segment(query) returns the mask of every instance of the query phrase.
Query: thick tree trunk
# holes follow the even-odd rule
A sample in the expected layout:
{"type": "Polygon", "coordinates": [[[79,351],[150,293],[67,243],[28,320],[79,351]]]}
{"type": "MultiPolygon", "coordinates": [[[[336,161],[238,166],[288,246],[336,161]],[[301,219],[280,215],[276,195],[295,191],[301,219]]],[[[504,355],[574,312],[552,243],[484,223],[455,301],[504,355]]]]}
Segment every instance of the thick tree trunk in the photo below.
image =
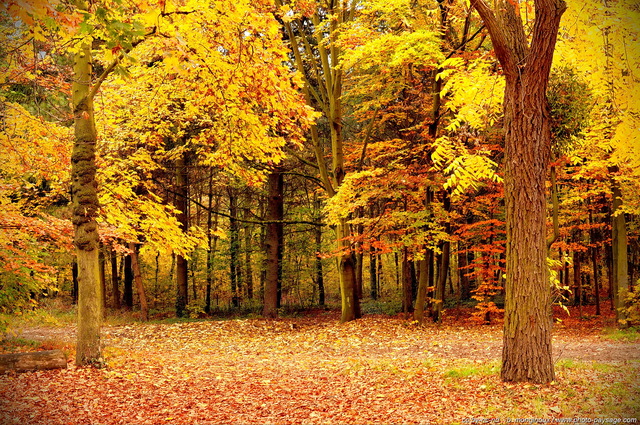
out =
{"type": "Polygon", "coordinates": [[[67,368],[67,360],[65,354],[60,350],[43,351],[24,353],[18,353],[4,354],[0,355],[0,374],[8,372],[24,372],[55,369],[63,369],[67,368]]]}
{"type": "MultiPolygon", "coordinates": [[[[74,144],[71,159],[72,166],[71,175],[72,218],[74,228],[74,242],[78,266],[78,325],[76,362],[79,366],[97,363],[101,357],[100,338],[100,330],[102,318],[102,299],[98,256],[99,246],[96,217],[99,206],[97,192],[95,150],[97,135],[95,127],[93,102],[91,90],[92,79],[91,46],[84,40],[74,54],[74,75],[72,87],[72,99],[74,118],[74,144]]],[[[87,6],[85,2],[79,2],[80,9],[86,10],[87,6]]]]}
{"type": "Polygon", "coordinates": [[[338,243],[340,252],[338,262],[341,296],[341,322],[351,321],[361,317],[360,306],[357,292],[356,269],[354,262],[354,257],[351,252],[349,226],[343,218],[336,228],[338,236],[338,243]]]}
{"type": "MultiPolygon", "coordinates": [[[[183,232],[188,232],[188,172],[186,154],[182,154],[176,160],[176,183],[175,206],[178,211],[178,221],[183,232]]],[[[186,309],[188,302],[188,260],[182,255],[176,253],[176,303],[175,305],[177,317],[183,317],[187,314],[186,309]]]]}
{"type": "Polygon", "coordinates": [[[283,177],[280,171],[274,170],[269,174],[267,184],[268,193],[267,212],[267,227],[265,241],[265,251],[266,255],[263,312],[263,316],[269,318],[273,318],[277,317],[279,283],[281,275],[282,248],[281,245],[283,238],[283,226],[282,222],[284,214],[283,195],[283,177]]]}
{"type": "Polygon", "coordinates": [[[131,252],[132,268],[135,282],[139,297],[141,308],[141,321],[148,321],[148,306],[140,269],[138,258],[137,246],[133,243],[129,243],[128,246],[131,252]]]}
{"type": "Polygon", "coordinates": [[[547,251],[546,228],[546,200],[545,185],[550,155],[550,119],[546,91],[560,19],[567,5],[561,0],[540,0],[535,2],[535,19],[530,45],[520,16],[516,11],[517,3],[501,0],[492,10],[484,0],[470,0],[489,30],[495,53],[501,63],[506,79],[504,102],[506,228],[507,232],[504,339],[501,377],[505,381],[529,381],[546,384],[554,379],[551,342],[550,287],[546,261],[547,251]]]}

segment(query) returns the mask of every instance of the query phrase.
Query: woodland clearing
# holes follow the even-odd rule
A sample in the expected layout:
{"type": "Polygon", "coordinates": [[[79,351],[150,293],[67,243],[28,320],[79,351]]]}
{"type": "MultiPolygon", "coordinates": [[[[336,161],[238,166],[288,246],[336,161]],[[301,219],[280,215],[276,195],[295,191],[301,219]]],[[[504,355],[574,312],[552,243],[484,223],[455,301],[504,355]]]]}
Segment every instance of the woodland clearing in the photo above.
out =
{"type": "MultiPolygon", "coordinates": [[[[498,379],[502,341],[500,320],[491,325],[473,325],[453,311],[441,325],[416,326],[400,317],[368,316],[360,320],[339,325],[337,311],[318,311],[304,316],[274,320],[254,319],[210,320],[104,326],[103,334],[105,368],[78,368],[70,361],[67,369],[0,376],[0,421],[4,424],[128,424],[249,423],[253,424],[322,423],[470,423],[482,419],[505,422],[517,419],[536,419],[550,423],[571,419],[591,423],[607,420],[632,421],[640,410],[640,341],[636,332],[605,331],[613,318],[588,315],[581,319],[573,315],[554,326],[554,354],[557,378],[551,385],[505,384],[498,379]]],[[[73,357],[74,326],[58,327],[31,327],[20,329],[17,341],[40,341],[33,349],[61,348],[73,357]]],[[[8,347],[6,340],[2,351],[25,349],[17,343],[8,347]]]]}

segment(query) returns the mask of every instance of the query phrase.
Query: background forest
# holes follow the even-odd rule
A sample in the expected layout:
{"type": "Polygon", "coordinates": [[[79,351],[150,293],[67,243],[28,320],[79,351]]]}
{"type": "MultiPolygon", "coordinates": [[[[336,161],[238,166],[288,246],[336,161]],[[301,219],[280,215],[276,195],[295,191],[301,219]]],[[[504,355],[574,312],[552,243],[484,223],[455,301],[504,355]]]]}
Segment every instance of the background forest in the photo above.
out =
{"type": "MultiPolygon", "coordinates": [[[[411,312],[415,321],[440,321],[448,306],[473,306],[475,321],[490,322],[503,308],[505,249],[503,97],[505,83],[484,24],[469,2],[453,0],[371,0],[328,7],[309,1],[155,1],[3,2],[0,17],[0,147],[0,325],[46,299],[57,298],[73,304],[78,296],[72,222],[80,205],[71,206],[71,184],[83,178],[70,172],[82,156],[74,151],[74,117],[84,119],[96,137],[99,269],[105,315],[132,309],[138,318],[252,313],[270,317],[295,309],[339,305],[341,274],[351,268],[355,298],[354,314],[411,312]],[[88,61],[88,110],[77,109],[80,58],[88,61]]],[[[548,178],[548,243],[554,302],[616,311],[621,326],[639,322],[640,117],[640,10],[634,1],[570,1],[562,20],[548,90],[552,122],[552,163],[548,178]]],[[[519,13],[526,25],[535,17],[531,3],[522,1],[519,13]]]]}

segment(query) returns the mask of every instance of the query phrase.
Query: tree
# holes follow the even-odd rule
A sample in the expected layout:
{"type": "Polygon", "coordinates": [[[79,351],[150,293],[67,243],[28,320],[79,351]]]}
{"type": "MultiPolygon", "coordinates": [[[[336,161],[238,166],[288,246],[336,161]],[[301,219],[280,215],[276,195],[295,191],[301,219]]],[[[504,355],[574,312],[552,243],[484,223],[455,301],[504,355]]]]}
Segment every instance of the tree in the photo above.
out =
{"type": "Polygon", "coordinates": [[[527,38],[518,3],[500,0],[493,9],[483,0],[471,0],[471,5],[477,9],[489,32],[496,55],[505,75],[506,84],[504,102],[505,156],[505,191],[507,239],[506,250],[506,286],[504,340],[501,376],[504,381],[527,381],[546,383],[554,379],[551,339],[550,288],[547,265],[546,230],[546,200],[545,185],[551,150],[551,141],[549,110],[546,92],[560,20],[567,6],[563,0],[535,0],[535,19],[530,43],[527,38]]]}

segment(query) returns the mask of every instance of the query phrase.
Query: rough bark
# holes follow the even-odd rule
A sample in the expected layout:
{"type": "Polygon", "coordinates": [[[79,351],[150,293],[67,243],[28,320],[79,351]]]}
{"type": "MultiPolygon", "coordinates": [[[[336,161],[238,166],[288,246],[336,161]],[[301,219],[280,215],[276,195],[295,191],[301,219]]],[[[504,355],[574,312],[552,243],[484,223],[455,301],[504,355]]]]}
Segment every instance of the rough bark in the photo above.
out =
{"type": "Polygon", "coordinates": [[[263,316],[269,318],[277,318],[278,298],[278,289],[280,277],[280,263],[282,259],[282,252],[281,243],[283,236],[283,226],[282,222],[284,213],[283,198],[283,178],[281,172],[277,171],[273,171],[268,175],[267,188],[268,192],[267,211],[267,227],[265,239],[265,251],[266,255],[263,312],[263,316]]]}
{"type": "MultiPolygon", "coordinates": [[[[74,55],[74,77],[72,87],[72,101],[74,117],[74,142],[71,159],[72,168],[71,175],[72,219],[74,230],[74,242],[78,267],[78,326],[76,354],[76,364],[83,365],[98,363],[101,356],[100,339],[100,330],[102,318],[102,299],[98,257],[99,247],[96,217],[99,206],[97,192],[95,152],[97,136],[95,125],[93,99],[91,93],[92,76],[91,55],[91,45],[84,40],[74,55]]],[[[87,10],[87,3],[78,1],[80,9],[87,10]]]]}
{"type": "Polygon", "coordinates": [[[63,369],[67,368],[67,360],[65,354],[60,350],[43,351],[26,353],[18,353],[4,354],[0,355],[0,374],[11,372],[24,372],[55,369],[63,369]]]}
{"type": "Polygon", "coordinates": [[[495,52],[504,72],[506,81],[504,101],[506,230],[507,230],[504,338],[501,377],[504,381],[548,383],[554,379],[551,341],[550,288],[546,259],[547,255],[545,182],[548,171],[551,148],[550,119],[546,91],[560,20],[567,5],[561,0],[536,0],[535,5],[535,21],[530,45],[527,40],[523,23],[512,2],[500,0],[492,10],[484,0],[470,0],[480,14],[489,32],[495,52]]]}

